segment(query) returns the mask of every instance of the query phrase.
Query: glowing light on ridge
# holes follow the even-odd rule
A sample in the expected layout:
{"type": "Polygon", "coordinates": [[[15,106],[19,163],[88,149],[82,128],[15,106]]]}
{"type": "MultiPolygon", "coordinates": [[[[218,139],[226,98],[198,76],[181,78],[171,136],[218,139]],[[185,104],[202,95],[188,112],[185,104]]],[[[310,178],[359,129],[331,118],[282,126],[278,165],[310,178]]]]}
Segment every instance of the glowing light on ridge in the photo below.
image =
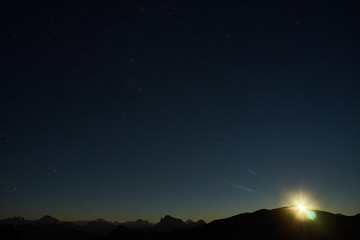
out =
{"type": "Polygon", "coordinates": [[[292,207],[292,211],[296,218],[302,221],[307,220],[315,220],[316,218],[316,212],[310,209],[315,209],[315,205],[313,201],[311,201],[309,197],[302,192],[297,192],[299,193],[295,193],[291,194],[286,203],[286,205],[290,205],[294,207],[292,207]]]}
{"type": "Polygon", "coordinates": [[[299,205],[298,207],[300,211],[306,211],[306,209],[304,205],[299,205]]]}

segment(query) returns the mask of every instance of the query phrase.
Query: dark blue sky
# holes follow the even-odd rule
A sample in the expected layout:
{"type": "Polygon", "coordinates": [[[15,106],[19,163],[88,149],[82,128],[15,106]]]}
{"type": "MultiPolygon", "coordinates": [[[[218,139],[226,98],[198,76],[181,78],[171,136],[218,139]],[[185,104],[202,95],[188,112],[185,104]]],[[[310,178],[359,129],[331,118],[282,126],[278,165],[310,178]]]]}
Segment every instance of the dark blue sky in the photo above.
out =
{"type": "Polygon", "coordinates": [[[0,218],[16,216],[38,218],[46,214],[62,219],[87,219],[100,218],[122,221],[140,218],[156,221],[167,213],[176,217],[209,220],[264,208],[274,208],[289,204],[289,195],[301,192],[309,196],[319,209],[351,215],[360,213],[360,83],[360,5],[351,1],[203,1],[77,1],[26,2],[6,1],[1,11],[0,58],[0,131],[0,218]]]}

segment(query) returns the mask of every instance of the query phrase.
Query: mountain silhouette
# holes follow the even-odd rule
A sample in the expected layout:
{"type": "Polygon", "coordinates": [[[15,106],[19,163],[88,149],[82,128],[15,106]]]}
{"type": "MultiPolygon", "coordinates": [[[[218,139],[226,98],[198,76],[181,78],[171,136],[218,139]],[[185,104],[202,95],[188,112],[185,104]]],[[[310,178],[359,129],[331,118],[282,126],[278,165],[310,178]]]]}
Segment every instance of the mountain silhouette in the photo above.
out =
{"type": "Polygon", "coordinates": [[[145,220],[139,219],[135,221],[129,221],[122,224],[121,225],[125,226],[131,230],[140,231],[147,231],[154,227],[156,225],[145,220]]]}
{"type": "Polygon", "coordinates": [[[84,231],[91,232],[101,235],[106,235],[111,233],[111,232],[118,226],[114,224],[106,221],[107,220],[102,219],[98,219],[96,220],[90,221],[80,227],[75,225],[75,229],[84,231]]]}
{"type": "Polygon", "coordinates": [[[73,222],[63,222],[48,215],[46,215],[38,220],[32,221],[20,217],[4,219],[0,221],[0,239],[54,239],[94,239],[103,236],[107,236],[118,226],[103,219],[98,219],[90,221],[80,221],[78,225],[73,222]]]}
{"type": "Polygon", "coordinates": [[[174,230],[183,229],[187,228],[188,225],[182,220],[177,218],[172,217],[169,215],[167,215],[163,218],[161,218],[159,223],[157,223],[155,227],[157,231],[162,232],[169,232],[174,230]]]}
{"type": "Polygon", "coordinates": [[[184,222],[186,223],[188,228],[191,228],[203,225],[207,224],[206,223],[204,220],[200,220],[196,222],[195,222],[190,219],[189,219],[186,221],[184,222]]]}
{"type": "Polygon", "coordinates": [[[295,240],[306,239],[320,239],[324,240],[331,239],[360,239],[360,214],[351,217],[329,213],[322,211],[312,211],[316,214],[316,218],[312,220],[306,218],[300,219],[296,216],[297,209],[290,207],[278,208],[280,209],[267,210],[263,209],[252,213],[247,213],[241,214],[228,218],[213,221],[206,225],[174,233],[168,234],[165,239],[255,239],[291,239],[295,240]]]}
{"type": "Polygon", "coordinates": [[[50,239],[55,240],[60,240],[64,239],[71,240],[93,240],[98,237],[97,235],[89,232],[80,231],[64,227],[57,225],[37,226],[33,225],[12,225],[7,224],[3,225],[0,225],[0,239],[5,240],[46,240],[50,239]]]}
{"type": "Polygon", "coordinates": [[[9,218],[2,220],[0,220],[0,225],[7,224],[21,225],[26,224],[31,224],[32,222],[32,221],[24,219],[25,218],[19,217],[12,217],[14,218],[9,218]]]}
{"type": "Polygon", "coordinates": [[[257,239],[301,240],[305,239],[312,240],[335,240],[339,239],[356,240],[360,240],[360,214],[353,216],[346,216],[317,210],[309,211],[310,215],[296,216],[299,212],[298,208],[288,207],[269,210],[264,209],[249,213],[245,213],[222,219],[212,221],[208,224],[202,221],[194,222],[191,220],[184,221],[167,215],[163,218],[155,225],[143,220],[138,220],[134,222],[127,222],[121,225],[116,225],[105,220],[83,221],[81,225],[75,224],[72,222],[62,222],[54,218],[47,216],[35,221],[31,221],[20,218],[11,218],[0,221],[0,239],[4,240],[17,239],[31,240],[34,239],[64,239],[111,240],[115,239],[130,240],[144,239],[163,240],[193,239],[195,240],[210,239],[214,240],[257,239]],[[138,227],[129,228],[130,225],[138,227]]]}
{"type": "Polygon", "coordinates": [[[36,225],[55,225],[60,224],[60,220],[59,220],[48,215],[45,216],[38,220],[33,223],[36,225]]]}

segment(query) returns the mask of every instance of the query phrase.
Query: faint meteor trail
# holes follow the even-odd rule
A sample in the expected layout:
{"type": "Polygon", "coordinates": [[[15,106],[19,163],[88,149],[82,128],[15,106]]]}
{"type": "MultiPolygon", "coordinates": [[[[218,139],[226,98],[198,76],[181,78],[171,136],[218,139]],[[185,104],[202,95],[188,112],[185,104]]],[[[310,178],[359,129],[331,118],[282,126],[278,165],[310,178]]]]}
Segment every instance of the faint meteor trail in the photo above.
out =
{"type": "Polygon", "coordinates": [[[223,182],[225,183],[232,186],[237,188],[243,190],[250,192],[256,192],[256,190],[242,186],[231,182],[225,181],[223,182]]]}
{"type": "Polygon", "coordinates": [[[249,168],[248,169],[252,174],[256,176],[257,175],[256,172],[249,168]]]}

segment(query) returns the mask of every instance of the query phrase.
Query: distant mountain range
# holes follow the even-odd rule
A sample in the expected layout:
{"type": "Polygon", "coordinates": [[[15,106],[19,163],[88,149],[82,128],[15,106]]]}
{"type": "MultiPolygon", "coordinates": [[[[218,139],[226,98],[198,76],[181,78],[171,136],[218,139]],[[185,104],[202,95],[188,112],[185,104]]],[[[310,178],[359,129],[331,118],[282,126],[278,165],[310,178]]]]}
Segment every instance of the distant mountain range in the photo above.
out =
{"type": "MultiPolygon", "coordinates": [[[[94,236],[90,239],[106,236],[113,232],[118,227],[127,229],[134,232],[152,232],[157,234],[169,232],[176,230],[192,228],[198,226],[206,224],[206,222],[202,220],[195,222],[191,220],[184,221],[167,215],[163,218],[157,224],[151,223],[145,220],[139,219],[135,221],[130,221],[123,223],[117,223],[109,222],[103,219],[99,219],[87,221],[76,221],[72,222],[68,221],[61,221],[48,215],[47,215],[38,220],[27,220],[21,217],[17,217],[0,220],[0,234],[11,231],[19,233],[22,235],[32,235],[43,230],[49,230],[49,228],[53,229],[55,227],[59,231],[63,231],[60,229],[76,231],[85,236],[83,237],[89,237],[89,234],[94,236]]],[[[1,235],[0,239],[3,239],[1,235]]],[[[25,237],[24,239],[29,239],[25,237]]]]}
{"type": "Polygon", "coordinates": [[[225,239],[236,240],[259,239],[300,240],[305,239],[320,240],[334,240],[339,239],[360,240],[360,214],[353,216],[347,216],[316,210],[310,212],[311,219],[305,215],[301,217],[296,216],[299,210],[289,207],[270,210],[263,209],[252,213],[245,213],[223,219],[216,220],[207,224],[203,221],[194,222],[190,220],[184,221],[167,215],[156,224],[140,219],[136,221],[119,224],[111,223],[101,219],[92,221],[70,222],[63,222],[49,216],[47,216],[35,221],[31,221],[20,218],[11,218],[0,221],[0,239],[8,240],[13,239],[22,239],[26,240],[39,239],[68,239],[109,240],[122,239],[120,240],[155,239],[163,240],[194,239],[198,240],[207,239],[225,239]]]}

